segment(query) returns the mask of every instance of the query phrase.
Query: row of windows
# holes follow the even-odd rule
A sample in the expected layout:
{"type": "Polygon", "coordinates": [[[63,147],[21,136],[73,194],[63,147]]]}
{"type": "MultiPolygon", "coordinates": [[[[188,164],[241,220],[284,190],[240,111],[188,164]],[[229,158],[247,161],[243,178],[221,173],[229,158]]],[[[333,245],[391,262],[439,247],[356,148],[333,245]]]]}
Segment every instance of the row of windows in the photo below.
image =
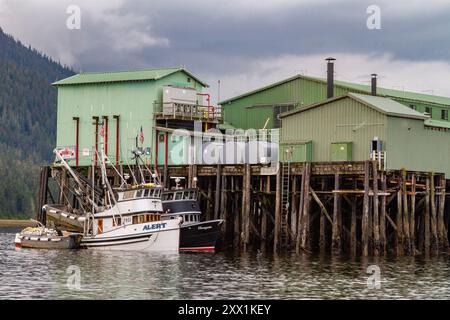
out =
{"type": "Polygon", "coordinates": [[[165,193],[162,196],[162,201],[179,200],[195,200],[196,198],[196,194],[195,190],[192,190],[188,191],[181,191],[165,193]]]}
{"type": "Polygon", "coordinates": [[[132,224],[138,224],[143,223],[156,221],[160,221],[160,215],[158,214],[144,214],[140,215],[134,215],[132,218],[132,224]]]}
{"type": "MultiPolygon", "coordinates": [[[[441,110],[441,114],[440,118],[443,120],[449,120],[448,115],[448,110],[441,110]]],[[[430,107],[425,107],[425,113],[432,114],[432,108],[430,107]]],[[[413,105],[410,105],[410,108],[414,110],[418,110],[417,106],[413,105]]]]}
{"type": "Polygon", "coordinates": [[[197,215],[185,215],[184,218],[185,222],[199,222],[199,216],[197,215]]]}
{"type": "MultiPolygon", "coordinates": [[[[159,214],[142,214],[140,215],[136,215],[132,216],[132,224],[137,224],[149,222],[160,221],[161,219],[159,214]]],[[[113,226],[121,226],[122,224],[122,218],[120,217],[116,217],[113,221],[113,226]]],[[[126,225],[127,221],[124,221],[126,225]]],[[[98,220],[102,222],[104,221],[100,220],[98,220]]],[[[130,221],[128,220],[128,224],[130,221]]]]}
{"type": "Polygon", "coordinates": [[[141,189],[137,190],[133,190],[124,192],[123,199],[125,200],[129,199],[145,197],[158,198],[161,196],[161,189],[141,189]]]}

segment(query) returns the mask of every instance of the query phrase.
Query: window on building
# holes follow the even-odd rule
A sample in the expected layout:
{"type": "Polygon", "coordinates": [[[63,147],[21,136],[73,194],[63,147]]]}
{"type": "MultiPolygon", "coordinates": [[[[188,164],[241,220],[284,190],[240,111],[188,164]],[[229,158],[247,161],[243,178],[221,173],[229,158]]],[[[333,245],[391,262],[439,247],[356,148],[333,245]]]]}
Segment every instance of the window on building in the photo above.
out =
{"type": "Polygon", "coordinates": [[[280,128],[281,124],[281,120],[278,117],[278,115],[284,112],[290,111],[290,110],[294,109],[294,105],[275,105],[274,108],[273,118],[274,128],[280,128]]]}
{"type": "Polygon", "coordinates": [[[431,107],[425,107],[425,113],[427,113],[431,115],[432,112],[431,107]]]}
{"type": "Polygon", "coordinates": [[[441,119],[446,120],[448,120],[448,110],[441,110],[441,119]]]}

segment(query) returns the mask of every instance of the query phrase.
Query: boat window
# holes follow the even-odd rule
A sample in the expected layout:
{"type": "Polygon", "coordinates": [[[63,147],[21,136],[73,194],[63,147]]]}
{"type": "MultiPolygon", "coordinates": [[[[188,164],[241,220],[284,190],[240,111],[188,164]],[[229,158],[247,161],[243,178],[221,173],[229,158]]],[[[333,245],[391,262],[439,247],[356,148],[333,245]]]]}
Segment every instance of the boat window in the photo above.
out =
{"type": "Polygon", "coordinates": [[[138,224],[138,216],[133,216],[132,219],[132,224],[138,224]]]}
{"type": "Polygon", "coordinates": [[[144,197],[148,197],[149,195],[150,189],[146,189],[144,193],[144,197]]]}
{"type": "Polygon", "coordinates": [[[189,192],[183,192],[183,199],[186,199],[184,200],[189,199],[189,192]]]}
{"type": "Polygon", "coordinates": [[[141,223],[144,223],[145,221],[145,215],[140,215],[138,220],[140,224],[141,223]]]}
{"type": "Polygon", "coordinates": [[[159,198],[161,194],[161,189],[160,191],[159,189],[155,191],[155,197],[159,198]]]}
{"type": "Polygon", "coordinates": [[[141,189],[137,191],[136,196],[138,198],[142,197],[143,193],[143,190],[141,189]]]}
{"type": "Polygon", "coordinates": [[[195,200],[195,197],[196,199],[195,191],[190,191],[190,199],[195,200]]]}
{"type": "Polygon", "coordinates": [[[182,198],[183,193],[181,192],[176,192],[175,196],[175,200],[181,200],[182,198]]]}
{"type": "Polygon", "coordinates": [[[124,200],[129,199],[130,199],[134,198],[135,192],[136,191],[127,191],[125,192],[124,193],[123,198],[124,200]]]}

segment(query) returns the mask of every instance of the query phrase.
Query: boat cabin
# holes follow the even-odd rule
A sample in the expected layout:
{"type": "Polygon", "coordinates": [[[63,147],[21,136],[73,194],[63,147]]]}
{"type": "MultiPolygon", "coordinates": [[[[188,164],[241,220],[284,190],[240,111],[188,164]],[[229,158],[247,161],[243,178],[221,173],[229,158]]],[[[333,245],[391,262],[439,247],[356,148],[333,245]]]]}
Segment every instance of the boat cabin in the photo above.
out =
{"type": "Polygon", "coordinates": [[[130,190],[122,191],[117,193],[117,199],[120,203],[120,201],[125,201],[133,199],[146,198],[160,199],[161,197],[162,189],[158,187],[158,188],[153,187],[151,188],[147,188],[143,187],[145,188],[139,188],[130,190]]]}
{"type": "Polygon", "coordinates": [[[187,201],[185,200],[197,201],[198,197],[198,189],[194,188],[189,188],[191,189],[183,189],[167,190],[163,191],[162,196],[162,201],[187,201]]]}

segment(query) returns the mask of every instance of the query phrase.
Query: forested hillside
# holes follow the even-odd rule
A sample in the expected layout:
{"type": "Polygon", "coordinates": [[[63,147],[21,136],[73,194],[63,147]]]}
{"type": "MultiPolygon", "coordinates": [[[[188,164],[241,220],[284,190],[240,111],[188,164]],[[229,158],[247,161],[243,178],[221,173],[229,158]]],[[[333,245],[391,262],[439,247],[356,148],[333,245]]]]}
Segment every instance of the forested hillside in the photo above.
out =
{"type": "Polygon", "coordinates": [[[3,32],[0,27],[0,151],[0,217],[17,217],[34,216],[36,210],[35,206],[38,184],[39,166],[46,163],[52,159],[52,150],[55,144],[57,89],[51,86],[51,82],[72,75],[72,71],[39,52],[22,44],[3,32]]]}

